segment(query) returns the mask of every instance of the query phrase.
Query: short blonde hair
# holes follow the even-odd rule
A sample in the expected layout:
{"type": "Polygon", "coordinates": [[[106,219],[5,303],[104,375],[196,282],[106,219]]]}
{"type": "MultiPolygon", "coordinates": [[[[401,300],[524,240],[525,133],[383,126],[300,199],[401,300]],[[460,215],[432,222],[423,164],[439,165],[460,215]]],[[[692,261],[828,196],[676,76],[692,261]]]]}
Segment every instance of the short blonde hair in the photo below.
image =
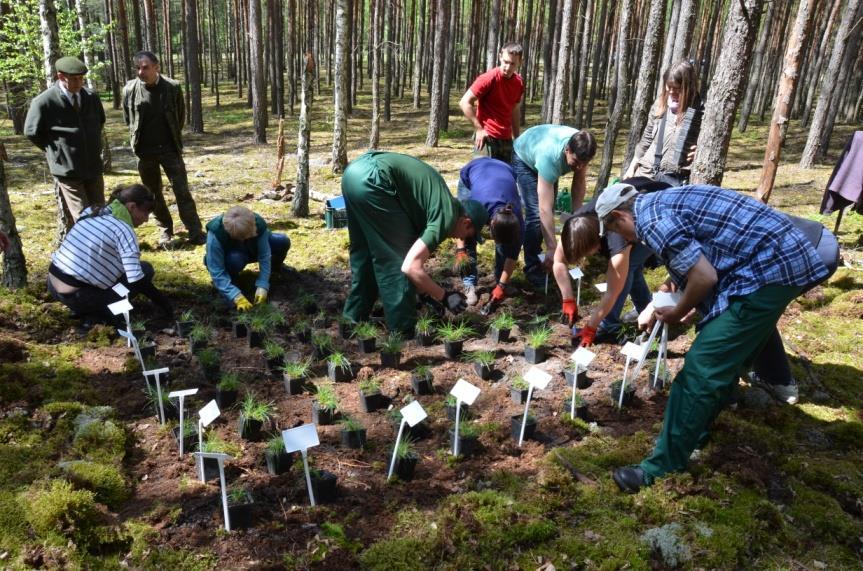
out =
{"type": "Polygon", "coordinates": [[[245,240],[256,236],[256,229],[255,218],[253,212],[247,208],[242,206],[234,206],[227,211],[223,217],[223,225],[228,234],[234,239],[239,240],[245,240]]]}

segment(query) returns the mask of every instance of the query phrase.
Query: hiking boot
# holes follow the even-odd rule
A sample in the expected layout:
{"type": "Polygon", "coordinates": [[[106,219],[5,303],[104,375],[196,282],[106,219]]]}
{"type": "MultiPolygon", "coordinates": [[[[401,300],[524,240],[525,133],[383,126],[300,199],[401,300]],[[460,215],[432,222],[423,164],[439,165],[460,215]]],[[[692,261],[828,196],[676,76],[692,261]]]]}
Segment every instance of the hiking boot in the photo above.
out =
{"type": "Polygon", "coordinates": [[[158,246],[163,247],[171,245],[173,240],[173,233],[163,229],[160,234],[158,241],[158,246]]]}
{"type": "Polygon", "coordinates": [[[476,305],[478,301],[478,297],[476,291],[476,286],[472,285],[466,285],[465,288],[465,294],[466,302],[468,306],[472,306],[476,305]]]}
{"type": "Polygon", "coordinates": [[[636,323],[639,315],[639,313],[636,309],[632,309],[624,314],[621,318],[622,322],[627,324],[636,323]]]}
{"type": "Polygon", "coordinates": [[[188,240],[189,244],[196,245],[204,245],[206,242],[206,235],[202,233],[189,237],[188,240]]]}
{"type": "Polygon", "coordinates": [[[786,404],[792,405],[797,403],[799,398],[799,389],[796,380],[792,377],[789,383],[784,385],[778,384],[773,384],[769,383],[762,378],[754,371],[750,371],[748,375],[751,384],[762,389],[777,400],[786,404]]]}
{"type": "Polygon", "coordinates": [[[632,465],[619,468],[615,470],[612,475],[613,480],[617,484],[621,491],[632,494],[636,493],[644,486],[648,485],[644,477],[645,475],[644,471],[638,466],[632,465]]]}

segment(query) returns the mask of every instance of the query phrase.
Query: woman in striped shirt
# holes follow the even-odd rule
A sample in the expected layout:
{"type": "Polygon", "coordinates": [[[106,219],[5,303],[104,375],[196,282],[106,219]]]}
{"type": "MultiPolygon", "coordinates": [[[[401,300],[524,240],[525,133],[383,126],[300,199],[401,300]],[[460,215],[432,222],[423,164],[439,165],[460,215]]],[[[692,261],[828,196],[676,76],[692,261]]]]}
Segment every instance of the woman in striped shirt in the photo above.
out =
{"type": "Polygon", "coordinates": [[[154,269],[149,263],[140,261],[140,250],[134,228],[147,221],[154,206],[154,197],[146,187],[140,184],[117,188],[111,195],[106,207],[95,207],[84,211],[52,257],[48,278],[48,291],[54,299],[64,304],[77,316],[83,318],[85,322],[112,322],[114,318],[106,306],[121,299],[111,288],[120,282],[130,290],[130,297],[140,292],[149,297],[166,317],[172,316],[173,310],[170,302],[153,284],[154,269]]]}

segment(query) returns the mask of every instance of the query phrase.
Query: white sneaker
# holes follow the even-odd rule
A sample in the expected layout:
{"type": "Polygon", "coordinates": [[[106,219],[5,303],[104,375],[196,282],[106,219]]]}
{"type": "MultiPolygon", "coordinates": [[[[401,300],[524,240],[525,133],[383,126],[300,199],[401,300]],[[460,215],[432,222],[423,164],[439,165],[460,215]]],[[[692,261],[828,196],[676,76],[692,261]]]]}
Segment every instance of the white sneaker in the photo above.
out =
{"type": "Polygon", "coordinates": [[[624,314],[621,318],[621,322],[628,324],[634,323],[638,320],[639,313],[636,309],[632,309],[624,314]]]}
{"type": "Polygon", "coordinates": [[[467,305],[472,306],[476,305],[478,301],[478,297],[476,291],[476,286],[465,286],[465,293],[466,301],[467,305]]]}

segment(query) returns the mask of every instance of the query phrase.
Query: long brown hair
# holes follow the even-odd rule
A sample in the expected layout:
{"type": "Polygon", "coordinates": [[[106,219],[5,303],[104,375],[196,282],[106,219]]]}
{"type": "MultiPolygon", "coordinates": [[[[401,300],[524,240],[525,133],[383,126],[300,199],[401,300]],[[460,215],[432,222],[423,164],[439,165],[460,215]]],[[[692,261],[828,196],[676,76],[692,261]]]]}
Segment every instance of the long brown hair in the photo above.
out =
{"type": "Polygon", "coordinates": [[[599,220],[595,213],[569,217],[565,222],[561,231],[561,244],[566,262],[570,264],[576,264],[589,253],[596,249],[600,245],[599,226],[599,220]]]}
{"type": "MultiPolygon", "coordinates": [[[[654,104],[656,118],[660,118],[666,113],[668,96],[667,89],[668,84],[675,84],[680,86],[680,110],[684,111],[690,107],[694,107],[700,97],[698,91],[698,80],[695,68],[688,60],[683,60],[665,71],[662,78],[663,84],[663,89],[654,104]]],[[[679,111],[676,118],[677,123],[682,120],[684,113],[679,111]]]]}

